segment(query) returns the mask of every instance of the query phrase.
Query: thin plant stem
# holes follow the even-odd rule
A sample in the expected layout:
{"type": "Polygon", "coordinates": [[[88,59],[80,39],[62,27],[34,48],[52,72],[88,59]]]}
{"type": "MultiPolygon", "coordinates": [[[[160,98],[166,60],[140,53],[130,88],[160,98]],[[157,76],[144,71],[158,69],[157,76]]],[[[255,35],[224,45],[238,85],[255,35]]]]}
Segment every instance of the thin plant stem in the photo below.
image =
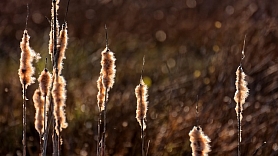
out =
{"type": "Polygon", "coordinates": [[[105,108],[104,106],[104,110],[103,114],[104,112],[103,117],[103,129],[102,142],[101,147],[102,145],[102,156],[106,155],[105,154],[105,148],[106,146],[105,141],[106,137],[105,139],[106,129],[106,114],[107,100],[107,96],[108,90],[106,86],[105,91],[105,99],[104,104],[105,108]]]}
{"type": "Polygon", "coordinates": [[[149,140],[147,145],[146,156],[148,155],[149,146],[150,142],[150,140],[149,140]]]}
{"type": "Polygon", "coordinates": [[[98,125],[98,135],[97,148],[97,156],[99,156],[100,152],[99,154],[100,150],[100,145],[101,137],[100,133],[101,119],[101,110],[99,114],[98,125]]]}
{"type": "MultiPolygon", "coordinates": [[[[142,145],[141,150],[142,156],[145,156],[144,147],[144,123],[143,125],[144,120],[143,122],[144,119],[142,117],[141,122],[141,126],[142,124],[141,129],[141,141],[142,139],[141,147],[142,145]]],[[[140,109],[143,110],[143,108],[140,109]]],[[[142,105],[141,106],[142,108],[142,105]]]]}
{"type": "Polygon", "coordinates": [[[238,147],[237,156],[240,156],[241,154],[240,150],[241,152],[240,148],[241,136],[241,122],[240,118],[241,112],[241,106],[239,101],[238,105],[239,109],[238,107],[239,113],[237,114],[238,124],[238,147]]]}
{"type": "MultiPolygon", "coordinates": [[[[60,156],[60,132],[57,136],[57,153],[58,151],[57,155],[60,156]]],[[[61,129],[59,127],[61,126],[58,126],[58,129],[61,129]]]]}
{"type": "Polygon", "coordinates": [[[26,85],[24,82],[23,87],[23,138],[22,142],[23,146],[23,156],[26,156],[26,85]]]}
{"type": "MultiPolygon", "coordinates": [[[[53,121],[54,117],[55,116],[51,113],[49,113],[49,115],[48,119],[50,119],[48,124],[47,125],[47,129],[45,133],[44,134],[44,145],[43,156],[46,156],[46,152],[47,146],[48,136],[50,128],[50,126],[52,123],[51,122],[53,121]]],[[[52,103],[51,108],[53,105],[52,103]]]]}
{"type": "Polygon", "coordinates": [[[42,145],[43,141],[43,135],[40,135],[40,155],[42,155],[43,151],[43,143],[42,145]]]}

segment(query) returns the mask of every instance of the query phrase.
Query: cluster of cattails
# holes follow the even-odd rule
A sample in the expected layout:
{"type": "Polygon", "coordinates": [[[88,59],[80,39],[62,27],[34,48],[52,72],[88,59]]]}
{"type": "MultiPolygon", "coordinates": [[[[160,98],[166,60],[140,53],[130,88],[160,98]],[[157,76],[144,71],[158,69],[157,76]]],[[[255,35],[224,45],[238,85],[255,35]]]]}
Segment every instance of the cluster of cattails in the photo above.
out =
{"type": "MultiPolygon", "coordinates": [[[[66,82],[62,75],[61,75],[63,67],[63,59],[65,59],[65,53],[68,43],[67,26],[66,21],[62,26],[61,30],[59,31],[60,26],[58,22],[57,15],[59,0],[52,0],[51,19],[51,27],[49,45],[49,53],[51,57],[53,68],[53,75],[45,68],[41,73],[38,79],[39,84],[39,88],[35,90],[33,97],[34,106],[36,111],[35,116],[35,127],[40,136],[41,155],[46,155],[46,151],[48,132],[51,121],[48,121],[48,119],[52,119],[51,116],[54,116],[55,121],[52,122],[54,131],[58,137],[56,141],[57,141],[59,145],[60,138],[60,133],[62,129],[67,127],[66,117],[65,113],[66,99],[66,82]],[[42,145],[42,140],[44,142],[42,145]]],[[[29,36],[27,30],[24,30],[22,40],[20,44],[21,50],[20,67],[18,71],[20,81],[22,85],[24,102],[23,103],[23,155],[26,156],[26,90],[28,86],[35,82],[35,78],[33,77],[35,69],[32,65],[34,59],[39,59],[40,55],[34,52],[31,48],[29,44],[29,36]]],[[[59,151],[57,152],[59,156],[59,151]]]]}
{"type": "Polygon", "coordinates": [[[108,98],[108,93],[113,86],[114,84],[116,71],[115,60],[116,60],[114,54],[108,47],[107,30],[105,25],[106,33],[106,47],[101,53],[101,63],[102,69],[101,67],[100,75],[97,81],[97,87],[99,91],[97,96],[97,100],[99,111],[98,133],[98,138],[97,155],[101,155],[104,156],[105,154],[105,143],[106,137],[105,139],[106,131],[106,110],[108,98]],[[101,133],[101,124],[103,128],[101,133]]]}
{"type": "MultiPolygon", "coordinates": [[[[59,156],[60,135],[62,129],[67,127],[65,108],[66,106],[66,81],[62,75],[63,61],[65,58],[65,53],[68,43],[67,23],[65,22],[60,29],[59,23],[57,17],[57,12],[59,8],[59,0],[53,0],[51,12],[51,29],[49,35],[49,55],[50,53],[53,69],[52,75],[46,67],[41,73],[38,79],[39,84],[39,88],[34,91],[33,98],[34,106],[36,111],[35,116],[35,128],[40,135],[41,151],[41,155],[46,155],[46,147],[47,141],[42,145],[42,141],[46,139],[48,134],[47,130],[52,122],[47,120],[53,116],[53,131],[57,137],[58,147],[57,146],[59,156]]],[[[114,85],[116,70],[114,53],[108,48],[108,42],[105,48],[101,53],[101,67],[100,75],[97,81],[97,87],[99,91],[97,97],[97,102],[100,114],[99,116],[98,135],[98,142],[97,155],[105,155],[105,151],[106,115],[106,110],[108,99],[108,93],[114,85]]],[[[21,52],[20,65],[18,72],[23,92],[23,155],[26,156],[26,88],[36,81],[34,76],[35,69],[32,64],[34,60],[37,60],[41,57],[30,47],[29,42],[30,37],[27,30],[24,30],[22,40],[20,43],[21,52]]],[[[247,83],[245,80],[246,75],[243,71],[241,64],[237,69],[236,74],[236,92],[234,98],[236,105],[235,111],[236,109],[238,124],[238,155],[240,155],[241,130],[241,126],[243,106],[248,95],[247,83]]],[[[137,100],[136,118],[141,128],[142,150],[142,156],[146,155],[144,148],[144,132],[146,129],[146,116],[148,108],[148,87],[144,82],[141,75],[140,83],[135,87],[135,93],[137,100]]],[[[194,126],[192,130],[189,133],[193,156],[207,156],[211,150],[209,145],[210,141],[209,137],[205,135],[200,126],[194,126]]]]}

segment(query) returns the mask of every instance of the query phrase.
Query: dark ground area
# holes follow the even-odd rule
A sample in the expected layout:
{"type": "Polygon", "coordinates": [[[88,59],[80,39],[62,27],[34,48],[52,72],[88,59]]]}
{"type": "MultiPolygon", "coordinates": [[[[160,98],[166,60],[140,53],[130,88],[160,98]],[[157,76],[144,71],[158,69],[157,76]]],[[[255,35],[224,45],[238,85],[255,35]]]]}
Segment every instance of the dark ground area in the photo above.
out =
{"type": "MultiPolygon", "coordinates": [[[[130,0],[71,0],[67,19],[69,35],[69,41],[63,73],[67,82],[67,102],[66,112],[69,125],[62,133],[63,140],[62,155],[75,156],[75,155],[92,156],[96,153],[97,124],[98,112],[96,96],[97,92],[96,83],[100,69],[100,53],[105,47],[105,35],[104,24],[108,26],[109,47],[115,53],[117,70],[115,84],[109,94],[108,113],[107,149],[110,155],[139,156],[141,147],[140,128],[135,118],[136,100],[134,92],[135,87],[139,82],[143,55],[146,60],[143,76],[145,81],[149,86],[149,107],[147,115],[147,129],[146,141],[150,140],[149,149],[149,155],[156,156],[166,156],[191,155],[191,151],[188,133],[197,124],[195,108],[197,101],[199,108],[199,123],[205,132],[211,139],[211,146],[212,150],[208,155],[236,156],[237,148],[237,122],[233,97],[235,92],[235,72],[240,62],[244,36],[246,35],[245,59],[241,62],[247,77],[250,94],[244,106],[242,126],[243,130],[242,155],[251,156],[258,147],[266,140],[266,145],[259,149],[257,155],[270,156],[278,156],[278,109],[277,105],[278,91],[278,49],[277,45],[278,39],[278,1],[244,0],[240,1],[228,0],[223,1],[215,0],[155,0],[151,1],[143,0],[136,1],[130,0]]],[[[50,25],[47,19],[50,15],[51,1],[33,0],[1,0],[0,5],[0,138],[0,154],[9,156],[14,155],[20,155],[22,148],[22,92],[17,72],[19,67],[20,50],[19,45],[25,26],[26,12],[26,4],[29,3],[30,13],[28,23],[28,30],[31,37],[30,43],[32,48],[41,54],[43,58],[48,57],[48,45],[50,25]]],[[[34,119],[35,109],[31,99],[27,103],[27,123],[28,151],[29,155],[38,155],[39,149],[39,136],[34,127],[34,119]]],[[[67,1],[61,0],[59,14],[60,23],[64,22],[67,1]]],[[[37,82],[27,89],[27,98],[32,99],[33,92],[38,86],[37,82]]],[[[44,67],[43,59],[36,63],[36,78],[44,67]]],[[[48,152],[51,156],[51,147],[49,143],[48,152]]]]}

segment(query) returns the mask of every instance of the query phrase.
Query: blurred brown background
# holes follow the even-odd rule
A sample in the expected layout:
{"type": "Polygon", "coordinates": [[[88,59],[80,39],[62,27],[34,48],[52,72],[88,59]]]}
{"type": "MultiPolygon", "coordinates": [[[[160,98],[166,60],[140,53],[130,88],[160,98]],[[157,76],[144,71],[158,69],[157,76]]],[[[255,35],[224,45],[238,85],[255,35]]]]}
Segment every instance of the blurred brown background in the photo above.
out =
{"type": "MultiPolygon", "coordinates": [[[[107,150],[110,155],[139,156],[141,147],[140,128],[135,118],[136,102],[134,91],[135,87],[139,82],[143,55],[146,61],[143,76],[145,81],[149,86],[149,108],[147,116],[147,130],[146,141],[150,140],[149,149],[149,155],[156,156],[187,156],[191,155],[191,151],[188,133],[197,124],[195,109],[197,101],[199,106],[199,123],[205,132],[211,139],[211,155],[235,156],[237,149],[237,125],[234,100],[235,84],[235,72],[240,62],[244,36],[246,36],[245,58],[242,63],[246,74],[250,93],[244,106],[242,126],[243,130],[242,155],[252,155],[259,146],[266,140],[266,145],[259,149],[257,155],[272,156],[278,155],[278,109],[277,105],[278,91],[278,64],[277,51],[278,33],[277,29],[278,15],[278,1],[244,0],[239,1],[229,0],[222,1],[216,0],[155,0],[151,1],[143,0],[71,0],[67,19],[69,35],[69,41],[63,73],[67,81],[67,105],[66,110],[69,127],[62,132],[63,138],[62,155],[75,156],[75,155],[92,156],[96,153],[96,139],[98,111],[96,103],[96,81],[99,75],[100,67],[100,53],[105,47],[105,35],[104,24],[108,26],[109,45],[110,49],[115,52],[117,70],[115,84],[109,95],[108,114],[107,150]]],[[[43,58],[48,57],[48,45],[50,25],[46,18],[50,18],[51,0],[1,0],[0,5],[0,116],[0,153],[7,156],[20,155],[22,148],[22,93],[17,71],[19,67],[20,50],[19,45],[25,25],[26,13],[26,4],[29,3],[30,12],[28,22],[28,30],[31,37],[30,43],[32,48],[41,54],[43,58]]],[[[39,149],[39,137],[34,127],[34,108],[32,100],[28,100],[27,105],[27,122],[28,151],[29,155],[38,155],[39,149]]],[[[61,0],[58,18],[61,24],[65,19],[65,14],[67,1],[61,0]]],[[[36,64],[36,78],[44,67],[44,58],[36,64]]],[[[38,86],[37,82],[27,89],[27,97],[31,99],[34,91],[38,86]]],[[[51,155],[51,143],[48,147],[48,154],[51,155]]]]}

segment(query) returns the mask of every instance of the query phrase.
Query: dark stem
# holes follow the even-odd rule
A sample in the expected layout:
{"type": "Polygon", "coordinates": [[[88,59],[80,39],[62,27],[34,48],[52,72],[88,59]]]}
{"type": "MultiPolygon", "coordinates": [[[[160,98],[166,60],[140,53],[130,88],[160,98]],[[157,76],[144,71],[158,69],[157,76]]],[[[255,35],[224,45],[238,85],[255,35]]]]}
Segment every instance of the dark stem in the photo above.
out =
{"type": "Polygon", "coordinates": [[[102,137],[101,136],[100,128],[101,126],[101,110],[100,110],[98,122],[98,134],[97,132],[98,136],[97,147],[97,156],[99,156],[100,152],[99,154],[100,150],[100,142],[102,137]]]}
{"type": "Polygon", "coordinates": [[[106,37],[105,35],[106,39],[106,46],[108,49],[108,44],[109,46],[108,41],[108,33],[107,28],[105,23],[105,27],[106,37]]]}
{"type": "MultiPolygon", "coordinates": [[[[48,136],[50,128],[50,126],[52,123],[51,124],[52,120],[53,122],[54,116],[52,113],[49,113],[48,115],[48,119],[51,119],[47,121],[49,121],[49,123],[47,125],[46,132],[44,134],[44,145],[43,156],[46,156],[46,152],[47,146],[48,136]]],[[[53,103],[51,106],[51,112],[52,112],[53,107],[53,103]]]]}
{"type": "Polygon", "coordinates": [[[53,133],[52,137],[53,145],[53,156],[58,156],[57,141],[57,137],[58,139],[55,129],[55,122],[53,122],[53,133]]]}
{"type": "Polygon", "coordinates": [[[150,142],[150,140],[149,140],[147,145],[146,156],[148,155],[149,146],[150,142]]]}
{"type": "Polygon", "coordinates": [[[57,155],[60,156],[60,137],[61,139],[60,132],[60,126],[58,123],[58,128],[59,134],[57,136],[57,153],[58,151],[57,155]]]}
{"type": "MultiPolygon", "coordinates": [[[[54,45],[53,43],[54,48],[53,46],[54,60],[53,58],[54,64],[54,69],[56,69],[56,80],[58,80],[58,77],[57,70],[58,72],[57,65],[56,57],[57,53],[57,14],[56,10],[57,12],[56,5],[56,0],[51,1],[53,2],[53,11],[54,15],[53,20],[53,34],[54,34],[53,36],[54,40],[53,38],[54,45]]],[[[56,133],[55,131],[55,127],[56,125],[53,117],[53,134],[52,138],[53,142],[53,155],[56,156],[58,155],[57,142],[57,138],[58,138],[56,133]]],[[[53,112],[54,114],[54,110],[53,108],[53,112]]]]}
{"type": "Polygon", "coordinates": [[[237,156],[240,156],[241,155],[240,150],[241,152],[240,148],[241,140],[241,120],[240,119],[241,115],[242,111],[241,113],[241,107],[239,102],[238,104],[238,111],[240,112],[237,113],[238,125],[238,151],[237,156]]]}
{"type": "Polygon", "coordinates": [[[40,135],[40,154],[39,155],[41,156],[43,153],[43,143],[42,145],[43,141],[43,135],[40,135]]]}
{"type": "MultiPolygon", "coordinates": [[[[144,120],[145,119],[141,118],[141,141],[142,139],[141,150],[142,156],[145,156],[144,147],[144,123],[143,125],[144,120]]],[[[140,106],[142,107],[142,105],[140,106]]],[[[142,108],[140,109],[142,110],[142,108]]]]}
{"type": "Polygon", "coordinates": [[[105,143],[106,137],[105,139],[106,129],[106,112],[107,102],[107,98],[108,90],[106,86],[105,91],[105,98],[104,105],[103,120],[103,128],[102,141],[101,148],[102,146],[101,150],[102,148],[102,156],[106,155],[105,154],[105,149],[106,145],[105,143]]]}
{"type": "Polygon", "coordinates": [[[23,138],[22,142],[23,146],[23,156],[26,156],[26,85],[24,82],[23,87],[23,138]]]}
{"type": "Polygon", "coordinates": [[[26,23],[25,30],[27,30],[27,27],[29,15],[29,6],[27,2],[27,10],[26,21],[25,25],[26,23]]]}

